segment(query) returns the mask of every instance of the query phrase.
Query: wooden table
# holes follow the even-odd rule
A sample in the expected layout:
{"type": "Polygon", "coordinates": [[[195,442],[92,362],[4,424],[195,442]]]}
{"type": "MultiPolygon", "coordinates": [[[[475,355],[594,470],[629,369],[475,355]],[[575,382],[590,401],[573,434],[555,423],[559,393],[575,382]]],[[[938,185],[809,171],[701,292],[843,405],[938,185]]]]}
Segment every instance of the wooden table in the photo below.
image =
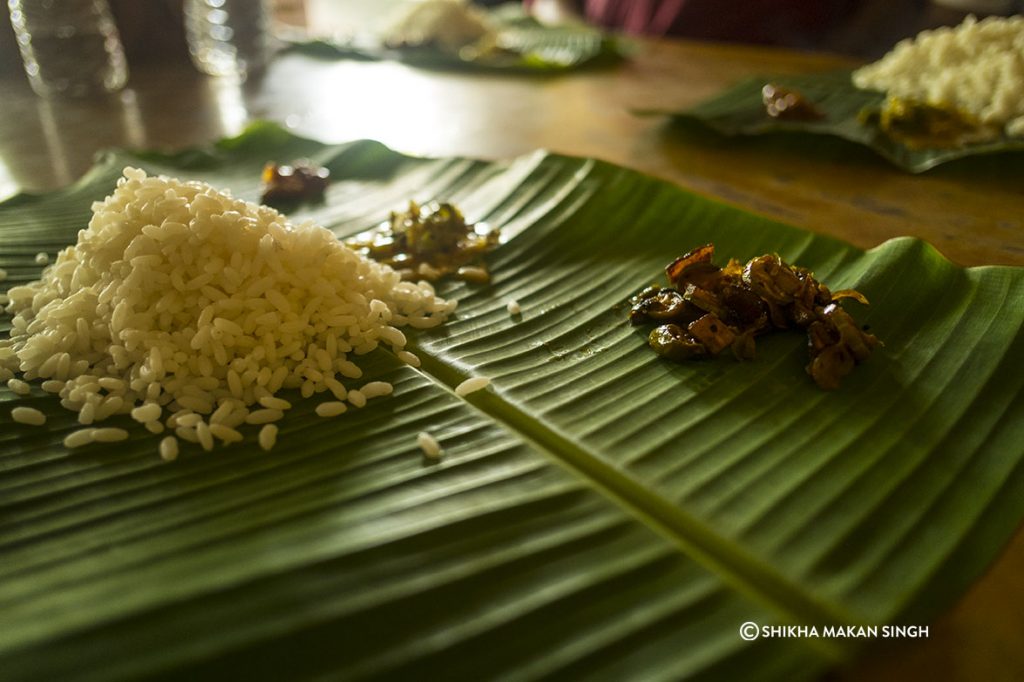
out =
{"type": "MultiPolygon", "coordinates": [[[[19,72],[0,75],[3,114],[0,118],[0,195],[57,188],[73,181],[87,169],[96,150],[109,146],[181,148],[239,132],[250,118],[268,118],[326,142],[372,137],[402,151],[427,155],[464,155],[486,158],[510,157],[541,147],[564,153],[597,157],[657,175],[690,189],[867,248],[900,234],[925,238],[958,264],[1024,264],[1024,184],[996,163],[955,164],[917,177],[894,169],[870,153],[853,147],[828,145],[819,152],[792,155],[778,142],[738,143],[681,131],[659,118],[635,117],[629,109],[686,107],[744,76],[756,73],[817,71],[850,66],[841,58],[761,49],[645,40],[632,60],[619,68],[554,77],[500,76],[419,70],[391,62],[316,61],[293,54],[278,57],[261,80],[239,85],[202,77],[185,62],[134,66],[128,91],[106,98],[78,101],[42,101],[33,95],[19,72]]],[[[881,653],[841,676],[853,679],[1024,680],[1024,531],[991,569],[948,614],[932,625],[930,638],[881,653]]]]}

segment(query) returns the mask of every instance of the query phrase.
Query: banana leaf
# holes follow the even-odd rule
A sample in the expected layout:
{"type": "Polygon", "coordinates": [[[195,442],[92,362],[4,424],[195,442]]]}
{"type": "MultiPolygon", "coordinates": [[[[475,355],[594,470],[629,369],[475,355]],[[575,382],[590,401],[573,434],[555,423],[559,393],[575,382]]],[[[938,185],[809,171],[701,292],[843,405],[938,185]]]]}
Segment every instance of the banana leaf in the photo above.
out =
{"type": "MultiPolygon", "coordinates": [[[[813,136],[831,136],[865,146],[898,167],[919,174],[946,162],[968,157],[1024,150],[1024,139],[1004,136],[991,141],[947,148],[911,148],[893,139],[875,126],[863,124],[859,119],[861,110],[880,107],[885,98],[882,93],[862,90],[853,85],[849,70],[816,74],[753,76],[683,112],[648,110],[637,112],[643,115],[669,114],[680,122],[697,124],[723,135],[743,137],[778,134],[806,138],[809,145],[813,143],[813,136]],[[760,90],[767,83],[775,83],[798,90],[824,114],[824,119],[806,121],[777,119],[766,115],[760,90]]],[[[794,145],[793,150],[799,153],[800,147],[794,145]]]]}
{"type": "Polygon", "coordinates": [[[499,225],[508,239],[489,256],[494,281],[484,286],[448,281],[439,290],[461,302],[454,321],[409,337],[424,366],[413,370],[382,350],[368,356],[367,376],[394,382],[396,394],[335,419],[322,419],[297,395],[270,454],[248,441],[207,454],[186,444],[178,461],[164,464],[156,454],[157,438],[123,419],[129,441],[70,452],[60,445],[75,416],[35,386],[27,398],[0,387],[0,666],[4,680],[210,679],[808,679],[862,657],[871,641],[832,637],[743,639],[740,626],[925,624],[954,602],[995,558],[1024,516],[1023,269],[1003,267],[958,268],[920,240],[896,239],[869,251],[756,216],[605,162],[538,152],[505,162],[409,158],[370,140],[327,147],[265,123],[213,146],[174,154],[111,152],[78,183],[60,192],[17,196],[0,205],[0,266],[11,274],[1,288],[39,277],[32,255],[69,245],[125,165],[208,181],[255,200],[262,162],[306,156],[329,166],[334,179],[324,203],[296,210],[344,236],[367,228],[410,199],[451,199],[472,219],[499,225]],[[821,392],[804,373],[804,341],[797,334],[764,338],[756,360],[669,363],[656,356],[625,319],[624,301],[678,254],[712,240],[722,258],[773,252],[810,268],[834,289],[856,287],[872,301],[854,311],[886,344],[835,392],[821,392]],[[420,456],[415,435],[425,429],[440,439],[446,455],[434,464],[420,456]],[[12,423],[10,407],[31,404],[49,416],[44,428],[12,423]],[[492,377],[491,388],[460,399],[451,389],[470,374],[492,377]],[[523,307],[520,318],[506,313],[512,297],[523,307]]]}
{"type": "Polygon", "coordinates": [[[542,24],[524,12],[521,5],[510,3],[489,12],[496,29],[493,45],[474,46],[455,52],[433,47],[388,48],[378,36],[354,36],[339,39],[294,37],[283,36],[287,51],[296,52],[323,59],[342,58],[362,60],[377,60],[392,59],[420,67],[444,69],[459,69],[517,73],[558,73],[585,67],[607,66],[618,61],[630,50],[621,40],[598,29],[582,23],[555,25],[542,24]]]}

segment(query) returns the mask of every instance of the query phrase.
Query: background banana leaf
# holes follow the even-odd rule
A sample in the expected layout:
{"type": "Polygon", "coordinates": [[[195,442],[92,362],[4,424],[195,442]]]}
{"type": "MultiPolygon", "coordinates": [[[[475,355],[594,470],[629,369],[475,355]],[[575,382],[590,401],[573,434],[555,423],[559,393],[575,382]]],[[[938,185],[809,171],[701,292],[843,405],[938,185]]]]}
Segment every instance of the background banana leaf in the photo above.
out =
{"type": "Polygon", "coordinates": [[[494,280],[488,287],[449,282],[441,290],[461,302],[455,321],[411,338],[424,366],[415,371],[381,350],[369,356],[368,375],[395,382],[396,394],[336,419],[322,420],[296,395],[275,450],[265,454],[251,441],[207,454],[187,445],[177,463],[164,464],[156,454],[157,438],[134,426],[127,443],[68,453],[59,442],[76,424],[54,398],[36,389],[25,399],[0,386],[0,669],[4,680],[181,679],[739,679],[806,680],[860,655],[864,639],[740,639],[740,624],[923,624],[950,605],[995,557],[1024,515],[1024,404],[1021,373],[1024,270],[1004,267],[956,268],[923,242],[900,238],[867,252],[696,196],[649,177],[601,162],[539,152],[503,163],[407,158],[371,141],[328,147],[263,124],[208,149],[172,154],[112,153],[70,189],[0,203],[0,265],[12,274],[5,287],[39,276],[32,255],[69,245],[125,164],[206,180],[255,200],[262,162],[308,156],[331,167],[334,179],[325,203],[297,211],[345,235],[367,228],[410,199],[450,198],[471,218],[500,226],[509,240],[489,256],[494,280]],[[804,340],[797,334],[764,338],[756,361],[664,362],[625,320],[624,298],[661,277],[666,261],[709,240],[723,259],[771,252],[811,268],[833,288],[857,287],[873,302],[854,311],[887,344],[834,393],[820,391],[804,374],[804,340]],[[424,429],[436,434],[447,454],[436,465],[423,461],[414,436],[424,429]],[[50,417],[43,428],[13,424],[8,412],[16,404],[32,404],[50,417]],[[450,387],[478,373],[493,378],[492,388],[461,400],[450,387]],[[524,314],[513,320],[504,309],[508,298],[519,300],[524,314]]]}
{"type": "Polygon", "coordinates": [[[911,149],[895,141],[875,127],[863,125],[858,119],[859,112],[866,107],[878,107],[885,98],[883,94],[859,89],[852,84],[849,70],[817,74],[756,76],[743,80],[731,88],[685,111],[642,111],[641,114],[670,114],[679,121],[697,123],[726,136],[750,136],[785,133],[801,136],[828,135],[859,144],[869,148],[898,167],[914,173],[922,172],[949,161],[972,156],[1024,150],[1024,139],[1003,137],[993,141],[943,149],[911,149]],[[767,115],[762,100],[761,89],[767,82],[797,89],[825,114],[825,118],[815,121],[791,121],[775,119],[767,115]]]}
{"type": "Polygon", "coordinates": [[[556,73],[587,66],[613,65],[629,51],[621,40],[583,23],[557,25],[544,25],[523,11],[522,5],[512,3],[489,11],[497,30],[495,45],[501,49],[479,51],[472,48],[456,53],[430,47],[393,49],[386,47],[379,36],[356,36],[346,40],[291,38],[285,37],[287,50],[321,58],[343,58],[368,60],[393,59],[417,66],[433,68],[532,73],[556,73]]]}

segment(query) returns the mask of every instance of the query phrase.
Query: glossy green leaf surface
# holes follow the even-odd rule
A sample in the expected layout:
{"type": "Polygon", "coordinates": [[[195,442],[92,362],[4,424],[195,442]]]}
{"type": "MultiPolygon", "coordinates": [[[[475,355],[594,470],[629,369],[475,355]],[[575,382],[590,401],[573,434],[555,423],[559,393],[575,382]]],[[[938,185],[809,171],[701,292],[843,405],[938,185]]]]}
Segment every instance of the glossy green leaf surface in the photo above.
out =
{"type": "Polygon", "coordinates": [[[248,442],[206,454],[189,446],[172,465],[158,459],[157,438],[136,427],[127,443],[68,453],[60,444],[75,416],[37,388],[25,399],[0,386],[0,670],[12,680],[173,678],[178,679],[807,679],[861,654],[862,640],[739,638],[741,623],[815,625],[925,623],[954,601],[994,558],[1024,516],[1023,270],[1003,267],[959,269],[922,242],[901,238],[867,252],[696,196],[637,173],[596,161],[541,153],[499,163],[406,158],[372,141],[326,147],[264,124],[214,147],[171,155],[117,153],[68,190],[0,203],[0,266],[11,274],[1,288],[38,277],[33,255],[69,245],[88,219],[90,202],[107,195],[124,164],[209,182],[255,200],[262,162],[308,156],[330,166],[334,180],[325,203],[297,210],[343,236],[365,229],[411,199],[452,199],[470,219],[500,226],[508,240],[490,255],[491,285],[444,284],[440,291],[461,301],[455,319],[439,329],[410,336],[423,368],[410,369],[382,350],[368,357],[367,374],[395,383],[395,395],[333,419],[320,419],[298,395],[271,454],[248,442]],[[671,364],[655,356],[625,318],[624,298],[660,278],[666,261],[710,240],[724,259],[776,251],[836,288],[856,287],[873,302],[853,312],[887,344],[833,393],[821,392],[804,373],[804,342],[799,333],[763,339],[756,360],[671,364]],[[423,461],[414,437],[425,429],[439,438],[447,455],[435,465],[423,461]],[[15,425],[8,414],[16,404],[31,404],[49,415],[43,428],[15,425]],[[451,388],[471,374],[491,377],[491,388],[459,399],[451,388]],[[519,301],[523,316],[509,317],[507,300],[519,301]]]}
{"type": "Polygon", "coordinates": [[[763,75],[749,78],[686,111],[676,112],[653,111],[644,113],[667,113],[683,121],[697,122],[721,134],[729,136],[751,136],[782,133],[802,135],[828,135],[866,146],[900,168],[915,173],[922,172],[949,161],[972,156],[1024,150],[1024,139],[1004,137],[988,142],[970,144],[958,147],[914,149],[895,141],[876,127],[861,123],[858,116],[862,110],[879,106],[884,100],[884,94],[859,89],[853,85],[848,71],[814,74],[763,75]],[[798,90],[824,114],[824,118],[812,121],[782,120],[768,116],[762,101],[761,88],[768,83],[773,83],[798,90]]]}

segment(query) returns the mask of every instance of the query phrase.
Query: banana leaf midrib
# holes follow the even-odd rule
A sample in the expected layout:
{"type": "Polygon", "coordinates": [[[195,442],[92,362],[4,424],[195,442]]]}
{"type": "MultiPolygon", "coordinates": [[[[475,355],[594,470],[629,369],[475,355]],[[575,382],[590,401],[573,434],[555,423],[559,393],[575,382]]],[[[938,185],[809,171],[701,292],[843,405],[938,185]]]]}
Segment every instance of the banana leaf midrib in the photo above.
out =
{"type": "MultiPolygon", "coordinates": [[[[651,492],[626,473],[603,462],[585,447],[530,416],[496,392],[468,395],[468,401],[489,418],[502,424],[536,446],[538,450],[586,481],[632,515],[651,525],[689,556],[729,577],[733,585],[779,612],[788,622],[854,624],[858,620],[837,606],[804,594],[799,588],[738,545],[717,535],[709,526],[661,496],[651,492]]],[[[468,376],[416,348],[423,362],[421,371],[435,383],[450,390],[468,376]]]]}

